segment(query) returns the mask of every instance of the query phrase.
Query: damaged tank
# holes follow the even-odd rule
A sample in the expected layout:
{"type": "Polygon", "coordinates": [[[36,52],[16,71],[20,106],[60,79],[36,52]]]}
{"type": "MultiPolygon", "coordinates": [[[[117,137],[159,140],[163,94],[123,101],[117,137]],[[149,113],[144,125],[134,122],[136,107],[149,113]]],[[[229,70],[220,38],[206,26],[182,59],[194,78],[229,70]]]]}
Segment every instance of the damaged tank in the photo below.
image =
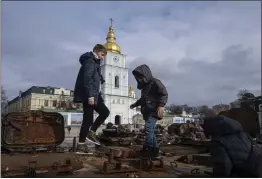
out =
{"type": "Polygon", "coordinates": [[[9,113],[2,120],[2,133],[1,138],[2,142],[1,167],[2,167],[1,174],[2,177],[27,177],[31,178],[40,177],[55,177],[61,174],[71,174],[76,170],[83,168],[83,165],[81,161],[76,159],[73,154],[67,151],[59,145],[64,142],[65,137],[64,118],[61,114],[58,113],[46,112],[38,110],[33,111],[9,113]]]}
{"type": "Polygon", "coordinates": [[[37,149],[38,148],[45,148],[57,146],[63,142],[65,138],[64,123],[64,119],[62,115],[58,113],[51,113],[40,111],[29,111],[27,112],[22,112],[10,113],[5,116],[2,120],[2,136],[1,134],[2,146],[6,149],[11,150],[31,148],[37,149]]]}

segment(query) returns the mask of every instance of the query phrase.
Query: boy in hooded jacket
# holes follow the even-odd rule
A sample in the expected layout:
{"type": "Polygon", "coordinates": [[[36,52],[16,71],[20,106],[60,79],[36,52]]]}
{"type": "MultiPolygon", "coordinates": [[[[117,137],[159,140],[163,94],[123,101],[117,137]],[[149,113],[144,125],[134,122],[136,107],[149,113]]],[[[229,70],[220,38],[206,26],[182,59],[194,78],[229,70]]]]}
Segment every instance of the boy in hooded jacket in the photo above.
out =
{"type": "Polygon", "coordinates": [[[101,73],[100,63],[103,59],[107,53],[106,49],[102,44],[98,44],[94,47],[92,52],[87,52],[81,55],[79,61],[81,65],[76,81],[74,93],[74,103],[83,103],[83,120],[81,125],[79,137],[79,141],[77,147],[77,153],[81,154],[89,151],[89,150],[85,142],[87,141],[100,146],[100,143],[96,136],[96,131],[99,127],[106,119],[109,116],[110,112],[106,105],[104,103],[100,89],[101,85],[105,82],[101,73]],[[99,115],[94,122],[94,109],[99,115]]]}
{"type": "Polygon", "coordinates": [[[150,69],[147,65],[143,64],[143,65],[136,67],[132,72],[137,82],[137,87],[141,92],[141,98],[129,107],[132,109],[136,107],[141,106],[141,112],[145,121],[145,126],[146,138],[145,143],[142,150],[143,154],[153,158],[158,156],[159,152],[159,148],[157,142],[155,134],[155,127],[157,120],[162,120],[164,113],[164,106],[166,105],[168,98],[168,93],[165,87],[159,79],[153,77],[150,69]]]}

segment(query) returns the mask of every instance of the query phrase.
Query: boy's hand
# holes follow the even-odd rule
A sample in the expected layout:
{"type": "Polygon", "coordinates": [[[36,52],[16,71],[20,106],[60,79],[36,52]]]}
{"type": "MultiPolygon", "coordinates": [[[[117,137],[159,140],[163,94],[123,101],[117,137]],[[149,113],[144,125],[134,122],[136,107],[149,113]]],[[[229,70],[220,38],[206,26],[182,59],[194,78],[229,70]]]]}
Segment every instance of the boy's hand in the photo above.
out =
{"type": "Polygon", "coordinates": [[[159,106],[157,109],[157,114],[160,119],[162,119],[164,115],[164,107],[159,106]]]}
{"type": "Polygon", "coordinates": [[[130,105],[130,109],[132,109],[136,107],[135,103],[130,105]]]}

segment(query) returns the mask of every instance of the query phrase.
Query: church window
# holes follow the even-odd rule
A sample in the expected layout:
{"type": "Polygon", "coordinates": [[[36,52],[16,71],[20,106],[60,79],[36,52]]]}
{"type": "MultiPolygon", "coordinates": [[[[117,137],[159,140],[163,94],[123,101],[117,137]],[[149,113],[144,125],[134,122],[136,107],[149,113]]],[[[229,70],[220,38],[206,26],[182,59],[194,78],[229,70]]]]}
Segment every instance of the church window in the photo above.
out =
{"type": "Polygon", "coordinates": [[[118,88],[119,88],[119,76],[115,76],[115,87],[118,88]]]}
{"type": "Polygon", "coordinates": [[[111,73],[109,73],[109,76],[111,76],[111,73]]]}
{"type": "Polygon", "coordinates": [[[125,100],[122,100],[122,104],[125,104],[125,100]]]}
{"type": "Polygon", "coordinates": [[[117,103],[120,104],[120,99],[118,99],[117,103]]]}

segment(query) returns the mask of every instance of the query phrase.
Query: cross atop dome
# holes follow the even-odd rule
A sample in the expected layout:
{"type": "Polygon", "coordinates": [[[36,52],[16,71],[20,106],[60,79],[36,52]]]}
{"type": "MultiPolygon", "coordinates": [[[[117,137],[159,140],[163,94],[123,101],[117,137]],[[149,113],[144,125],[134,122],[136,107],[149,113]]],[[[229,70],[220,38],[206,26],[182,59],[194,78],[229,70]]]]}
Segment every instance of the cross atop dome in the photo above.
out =
{"type": "Polygon", "coordinates": [[[116,42],[116,40],[113,27],[112,25],[114,20],[112,18],[108,19],[110,20],[110,25],[109,30],[107,34],[107,39],[106,37],[107,42],[103,45],[106,47],[107,51],[110,51],[111,52],[120,54],[121,52],[120,47],[116,42]]]}
{"type": "Polygon", "coordinates": [[[111,28],[112,26],[112,24],[114,20],[111,18],[109,19],[111,23],[111,28]]]}

